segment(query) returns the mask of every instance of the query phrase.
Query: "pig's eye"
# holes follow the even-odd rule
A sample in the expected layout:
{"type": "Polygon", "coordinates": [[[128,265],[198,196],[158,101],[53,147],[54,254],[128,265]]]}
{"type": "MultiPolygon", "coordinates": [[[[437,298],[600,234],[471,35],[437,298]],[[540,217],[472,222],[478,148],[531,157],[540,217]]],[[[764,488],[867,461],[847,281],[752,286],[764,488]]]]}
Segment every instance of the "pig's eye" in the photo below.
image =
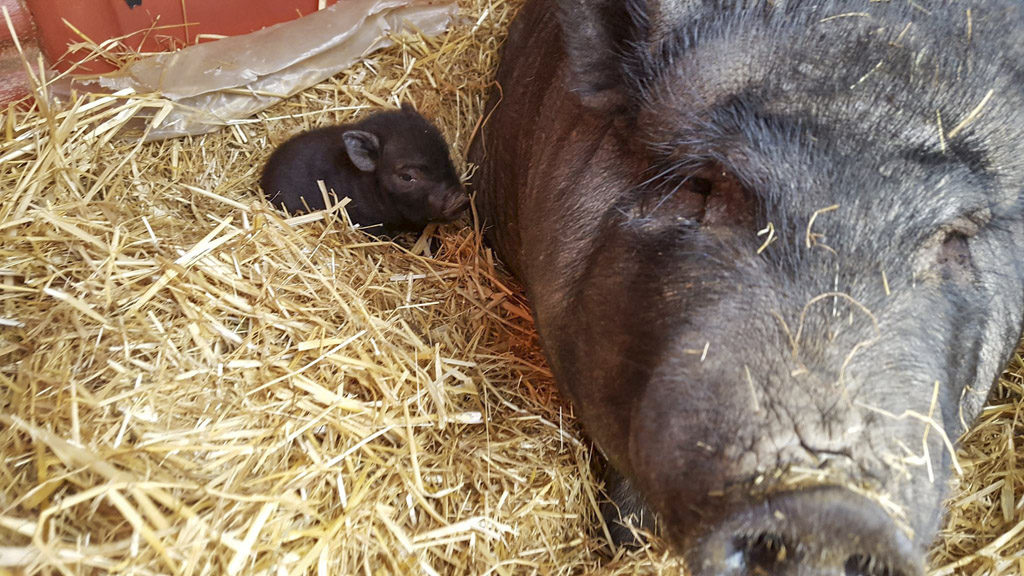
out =
{"type": "Polygon", "coordinates": [[[687,188],[693,193],[708,197],[713,191],[713,181],[707,178],[699,176],[694,176],[689,179],[687,188]]]}
{"type": "Polygon", "coordinates": [[[964,232],[956,230],[948,233],[939,248],[936,257],[936,264],[944,280],[960,283],[970,283],[973,278],[973,262],[969,245],[969,238],[964,232]]]}
{"type": "Polygon", "coordinates": [[[980,226],[988,217],[985,213],[959,219],[933,235],[923,246],[915,269],[916,277],[923,279],[929,277],[966,285],[974,280],[975,268],[970,245],[971,239],[979,230],[980,226]]]}
{"type": "Polygon", "coordinates": [[[410,183],[422,180],[428,172],[427,167],[416,164],[406,164],[395,167],[395,175],[402,181],[406,183],[410,183]]]}
{"type": "Polygon", "coordinates": [[[961,232],[956,231],[947,235],[941,246],[938,258],[938,263],[945,267],[966,267],[970,266],[971,259],[968,244],[967,236],[961,232]]]}
{"type": "Polygon", "coordinates": [[[718,165],[714,164],[680,174],[673,175],[660,182],[652,182],[650,189],[644,191],[644,196],[638,206],[639,217],[661,220],[668,218],[682,222],[704,226],[753,226],[755,220],[753,211],[755,206],[752,196],[733,175],[718,165]]]}

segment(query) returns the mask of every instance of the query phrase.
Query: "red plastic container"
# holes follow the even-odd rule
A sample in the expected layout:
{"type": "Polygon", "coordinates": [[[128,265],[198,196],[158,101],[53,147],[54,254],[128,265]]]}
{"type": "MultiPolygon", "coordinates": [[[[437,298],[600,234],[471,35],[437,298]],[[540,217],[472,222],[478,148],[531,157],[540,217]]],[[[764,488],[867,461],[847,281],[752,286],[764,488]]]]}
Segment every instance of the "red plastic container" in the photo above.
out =
{"type": "MultiPolygon", "coordinates": [[[[84,49],[69,53],[68,46],[84,41],[83,36],[98,44],[113,38],[122,38],[122,42],[131,49],[144,52],[169,51],[201,41],[213,40],[218,37],[245,34],[273,24],[294,19],[319,9],[317,0],[26,0],[38,28],[41,47],[48,60],[63,71],[89,54],[84,49]]],[[[84,72],[101,73],[113,70],[116,66],[112,62],[91,61],[79,69],[84,72]]],[[[338,0],[328,0],[325,4],[333,4],[338,0]]]]}
{"type": "MultiPolygon", "coordinates": [[[[22,56],[16,48],[10,29],[4,19],[0,16],[0,106],[5,106],[9,103],[21,99],[29,93],[30,87],[22,56]]],[[[5,8],[21,47],[30,63],[35,63],[39,53],[36,37],[36,30],[31,16],[22,0],[0,0],[0,7],[5,8]]]]}

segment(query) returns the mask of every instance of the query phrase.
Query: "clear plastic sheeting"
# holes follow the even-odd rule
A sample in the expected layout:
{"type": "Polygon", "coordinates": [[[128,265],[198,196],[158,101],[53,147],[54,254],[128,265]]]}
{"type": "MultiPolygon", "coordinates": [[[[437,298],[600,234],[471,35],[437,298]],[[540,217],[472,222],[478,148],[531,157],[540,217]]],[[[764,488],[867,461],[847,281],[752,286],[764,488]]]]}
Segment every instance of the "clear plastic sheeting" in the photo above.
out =
{"type": "Polygon", "coordinates": [[[319,82],[350,66],[368,53],[391,44],[388,36],[406,30],[434,36],[443,32],[454,18],[457,7],[454,0],[345,0],[310,15],[248,34],[195,45],[179,51],[154,55],[135,62],[116,73],[93,79],[106,90],[157,93],[174,104],[148,132],[146,139],[153,140],[212,131],[262,110],[287,97],[319,82]]]}

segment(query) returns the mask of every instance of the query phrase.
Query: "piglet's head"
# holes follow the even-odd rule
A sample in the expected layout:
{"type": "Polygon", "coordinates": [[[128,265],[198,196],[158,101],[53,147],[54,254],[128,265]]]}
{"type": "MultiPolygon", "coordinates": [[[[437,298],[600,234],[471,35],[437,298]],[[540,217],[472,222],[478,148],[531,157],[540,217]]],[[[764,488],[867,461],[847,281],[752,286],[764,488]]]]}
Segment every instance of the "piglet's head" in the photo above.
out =
{"type": "Polygon", "coordinates": [[[343,134],[346,152],[353,165],[361,171],[375,173],[383,204],[396,212],[395,216],[414,225],[422,225],[428,222],[450,221],[468,207],[469,200],[461,185],[449,155],[447,144],[437,129],[408,104],[403,104],[401,110],[375,115],[354,126],[343,134]]]}

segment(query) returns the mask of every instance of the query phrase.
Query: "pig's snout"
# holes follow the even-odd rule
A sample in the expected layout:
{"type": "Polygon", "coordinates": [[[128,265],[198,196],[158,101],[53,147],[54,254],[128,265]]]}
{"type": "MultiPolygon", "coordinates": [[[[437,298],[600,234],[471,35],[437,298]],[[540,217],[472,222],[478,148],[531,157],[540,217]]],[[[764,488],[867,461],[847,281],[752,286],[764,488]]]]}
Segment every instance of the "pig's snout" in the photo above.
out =
{"type": "Polygon", "coordinates": [[[697,574],[704,576],[806,575],[835,576],[918,576],[923,573],[920,554],[896,524],[878,505],[866,498],[842,488],[823,487],[778,494],[729,516],[698,543],[691,564],[697,574]]]}
{"type": "Polygon", "coordinates": [[[455,186],[446,190],[444,194],[444,201],[442,209],[442,217],[446,220],[453,220],[463,211],[469,207],[470,200],[462,186],[455,186]]]}

